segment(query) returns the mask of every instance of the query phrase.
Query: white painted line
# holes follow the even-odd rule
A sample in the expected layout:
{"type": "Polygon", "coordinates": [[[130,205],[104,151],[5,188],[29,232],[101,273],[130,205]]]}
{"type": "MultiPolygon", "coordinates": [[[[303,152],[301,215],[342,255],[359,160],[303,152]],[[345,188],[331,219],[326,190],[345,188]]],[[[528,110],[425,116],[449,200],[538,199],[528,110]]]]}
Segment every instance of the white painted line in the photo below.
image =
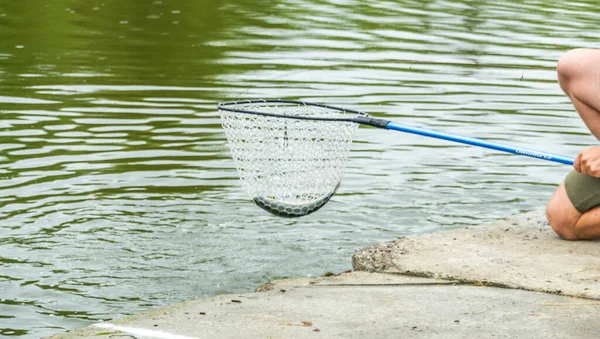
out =
{"type": "Polygon", "coordinates": [[[93,326],[99,327],[104,329],[120,331],[129,334],[146,337],[147,338],[172,339],[199,339],[197,338],[180,335],[170,333],[158,330],[152,330],[140,328],[121,326],[114,325],[109,323],[100,323],[98,324],[94,324],[93,326]]]}

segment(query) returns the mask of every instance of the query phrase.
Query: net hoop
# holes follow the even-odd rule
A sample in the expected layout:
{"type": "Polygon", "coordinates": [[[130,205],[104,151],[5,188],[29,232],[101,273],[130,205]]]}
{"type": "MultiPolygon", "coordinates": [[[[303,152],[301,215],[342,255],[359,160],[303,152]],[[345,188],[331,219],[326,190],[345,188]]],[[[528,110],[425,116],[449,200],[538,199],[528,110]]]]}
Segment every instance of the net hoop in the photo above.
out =
{"type": "Polygon", "coordinates": [[[307,107],[315,107],[327,109],[334,111],[337,111],[343,114],[355,114],[362,117],[368,117],[368,113],[350,109],[327,105],[309,102],[293,100],[271,99],[256,99],[254,100],[232,101],[218,103],[217,108],[222,111],[226,111],[236,113],[252,114],[280,118],[285,118],[303,120],[323,121],[346,122],[357,122],[352,118],[334,118],[294,115],[277,114],[252,110],[247,110],[232,108],[228,106],[237,106],[257,104],[290,104],[303,105],[307,107]]]}

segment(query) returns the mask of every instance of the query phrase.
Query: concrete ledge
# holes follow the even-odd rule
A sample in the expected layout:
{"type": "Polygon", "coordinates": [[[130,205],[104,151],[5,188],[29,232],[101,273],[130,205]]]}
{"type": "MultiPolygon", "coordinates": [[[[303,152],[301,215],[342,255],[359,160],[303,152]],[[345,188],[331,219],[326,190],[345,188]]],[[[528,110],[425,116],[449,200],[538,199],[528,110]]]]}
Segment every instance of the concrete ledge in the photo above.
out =
{"type": "Polygon", "coordinates": [[[600,300],[600,243],[596,241],[590,242],[571,242],[562,240],[555,235],[547,223],[541,210],[510,219],[502,220],[486,226],[471,227],[410,237],[375,245],[356,251],[352,259],[354,269],[359,271],[380,272],[391,272],[426,277],[449,279],[465,282],[545,292],[600,300]]]}
{"type": "Polygon", "coordinates": [[[176,339],[219,338],[472,338],[596,338],[600,328],[597,318],[600,303],[542,293],[459,284],[455,282],[387,274],[355,272],[327,278],[311,279],[292,279],[273,282],[263,287],[264,292],[235,295],[223,295],[211,298],[186,302],[158,309],[112,322],[54,336],[53,339],[80,338],[153,338],[176,339]]]}

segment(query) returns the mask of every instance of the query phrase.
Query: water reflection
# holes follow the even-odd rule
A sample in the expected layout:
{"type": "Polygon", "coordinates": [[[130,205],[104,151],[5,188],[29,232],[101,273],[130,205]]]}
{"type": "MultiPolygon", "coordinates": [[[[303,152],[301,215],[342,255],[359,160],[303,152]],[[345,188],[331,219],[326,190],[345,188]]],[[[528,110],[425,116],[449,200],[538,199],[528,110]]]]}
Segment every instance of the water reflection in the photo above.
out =
{"type": "Polygon", "coordinates": [[[280,0],[275,3],[163,0],[141,7],[132,2],[111,0],[99,2],[61,0],[35,7],[16,1],[0,3],[0,222],[0,335],[34,338],[186,299],[249,290],[275,277],[312,275],[348,269],[352,250],[371,243],[446,228],[477,224],[542,206],[568,169],[554,164],[397,133],[361,127],[339,193],[319,213],[297,220],[278,219],[257,209],[239,186],[215,107],[216,102],[244,98],[284,98],[309,100],[358,109],[399,122],[569,155],[594,142],[555,82],[554,63],[566,49],[594,44],[599,12],[591,1],[572,2],[396,1],[304,1],[280,0]]]}

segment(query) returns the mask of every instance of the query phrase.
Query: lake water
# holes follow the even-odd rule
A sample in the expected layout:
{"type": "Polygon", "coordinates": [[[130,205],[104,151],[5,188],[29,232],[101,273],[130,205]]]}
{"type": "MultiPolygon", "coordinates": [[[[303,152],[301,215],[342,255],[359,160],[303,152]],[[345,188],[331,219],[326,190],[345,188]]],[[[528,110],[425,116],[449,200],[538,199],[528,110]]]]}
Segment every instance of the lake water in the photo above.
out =
{"type": "Polygon", "coordinates": [[[278,219],[255,206],[239,184],[216,110],[216,102],[250,98],[278,98],[307,100],[361,110],[402,123],[572,156],[594,142],[556,82],[555,64],[566,50],[577,47],[598,47],[600,12],[595,1],[408,1],[350,0],[204,1],[162,0],[136,6],[135,1],[88,1],[60,0],[51,2],[1,1],[0,11],[0,336],[40,337],[172,303],[224,293],[247,292],[272,279],[288,276],[314,276],[351,269],[350,254],[360,247],[405,236],[479,224],[542,207],[570,167],[401,133],[363,127],[358,131],[341,188],[323,210],[301,219],[278,219]]]}

